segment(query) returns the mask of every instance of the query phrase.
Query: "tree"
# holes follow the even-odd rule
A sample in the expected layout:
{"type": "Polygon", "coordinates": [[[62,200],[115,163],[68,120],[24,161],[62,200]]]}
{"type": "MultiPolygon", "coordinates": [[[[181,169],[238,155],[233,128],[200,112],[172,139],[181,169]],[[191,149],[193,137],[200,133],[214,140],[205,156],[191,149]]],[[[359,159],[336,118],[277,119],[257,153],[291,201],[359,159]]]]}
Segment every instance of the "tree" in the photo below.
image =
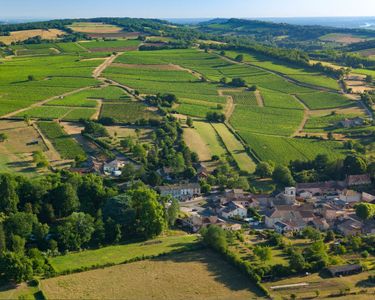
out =
{"type": "Polygon", "coordinates": [[[8,235],[14,234],[19,236],[23,238],[28,238],[31,234],[33,230],[33,226],[37,223],[37,219],[35,215],[29,213],[21,212],[16,212],[18,213],[11,214],[6,220],[4,226],[5,224],[5,229],[8,235]]]}
{"type": "Polygon", "coordinates": [[[293,250],[290,256],[289,263],[290,268],[293,270],[294,270],[299,273],[304,271],[306,268],[306,262],[302,254],[298,252],[293,250]]]}
{"type": "Polygon", "coordinates": [[[244,58],[244,55],[240,54],[236,56],[235,60],[238,62],[243,62],[244,58]]]}
{"type": "Polygon", "coordinates": [[[272,176],[274,181],[279,184],[283,186],[294,186],[295,184],[295,182],[290,171],[287,167],[283,166],[277,166],[274,171],[272,176]]]}
{"type": "Polygon", "coordinates": [[[214,226],[210,226],[207,228],[202,228],[200,232],[200,233],[203,238],[203,242],[208,246],[218,251],[223,252],[228,248],[228,243],[226,237],[226,232],[221,228],[217,226],[213,225],[214,226]]]}
{"type": "Polygon", "coordinates": [[[34,75],[28,75],[28,81],[35,81],[36,79],[34,75]]]}
{"type": "Polygon", "coordinates": [[[16,190],[17,185],[15,179],[10,175],[6,174],[2,174],[1,176],[0,174],[0,211],[1,211],[7,214],[18,211],[17,210],[17,206],[19,202],[19,199],[16,190]]]}
{"type": "Polygon", "coordinates": [[[62,224],[57,227],[57,236],[59,240],[59,244],[63,249],[68,250],[78,250],[84,245],[89,242],[95,230],[94,223],[94,219],[90,215],[80,212],[81,213],[74,212],[68,217],[64,220],[62,224]]]}
{"type": "Polygon", "coordinates": [[[8,136],[4,133],[0,133],[0,142],[5,142],[8,138],[8,136]]]}
{"type": "Polygon", "coordinates": [[[230,83],[231,86],[236,87],[246,87],[247,85],[245,80],[241,78],[233,78],[231,82],[230,83]]]}
{"type": "Polygon", "coordinates": [[[130,137],[126,137],[120,141],[120,145],[125,149],[130,149],[135,146],[134,145],[133,138],[129,136],[130,137]]]}
{"type": "Polygon", "coordinates": [[[375,215],[375,204],[367,203],[360,203],[355,206],[356,211],[356,215],[363,220],[368,220],[374,217],[375,215]]]}
{"type": "Polygon", "coordinates": [[[5,233],[3,223],[0,222],[0,253],[2,253],[7,250],[6,241],[5,233]]]}
{"type": "Polygon", "coordinates": [[[274,167],[270,164],[267,162],[261,162],[257,165],[256,169],[255,174],[263,178],[271,177],[274,171],[274,167]]]}
{"type": "Polygon", "coordinates": [[[223,77],[220,79],[220,83],[224,85],[226,85],[228,81],[229,80],[225,77],[223,77]]]}
{"type": "Polygon", "coordinates": [[[302,234],[305,238],[308,238],[313,241],[316,241],[321,239],[321,235],[320,231],[310,226],[308,226],[303,229],[302,234]]]}
{"type": "Polygon", "coordinates": [[[0,258],[0,264],[2,267],[0,276],[6,281],[12,281],[16,283],[20,283],[27,280],[31,279],[33,274],[32,263],[27,257],[22,254],[10,252],[5,252],[0,258]]]}
{"type": "Polygon", "coordinates": [[[59,218],[68,216],[79,208],[80,202],[76,191],[70,183],[66,183],[58,185],[58,187],[51,191],[51,197],[52,203],[56,213],[59,218]]]}
{"type": "Polygon", "coordinates": [[[346,157],[344,161],[344,169],[345,173],[349,175],[353,175],[364,174],[367,170],[367,165],[365,161],[362,157],[353,155],[350,155],[346,157]]]}
{"type": "Polygon", "coordinates": [[[193,119],[191,117],[187,117],[186,124],[187,126],[191,128],[194,127],[193,123],[193,119]]]}
{"type": "Polygon", "coordinates": [[[367,75],[366,78],[366,82],[368,83],[372,83],[373,81],[373,76],[371,75],[367,75]]]}
{"type": "Polygon", "coordinates": [[[262,262],[263,260],[263,262],[271,259],[272,255],[271,249],[269,247],[255,246],[254,251],[255,255],[257,255],[262,262]]]}
{"type": "Polygon", "coordinates": [[[330,242],[335,240],[335,234],[332,230],[328,230],[324,240],[325,243],[330,242]]]}
{"type": "Polygon", "coordinates": [[[140,236],[147,238],[151,238],[156,236],[160,234],[165,229],[166,225],[164,214],[164,209],[162,205],[158,202],[158,198],[157,193],[153,190],[149,188],[143,187],[139,187],[139,188],[129,191],[129,195],[131,198],[132,208],[134,209],[135,215],[136,233],[140,236]]]}
{"type": "Polygon", "coordinates": [[[29,115],[24,115],[23,119],[26,125],[29,126],[31,125],[31,119],[29,115]]]}
{"type": "Polygon", "coordinates": [[[175,224],[178,214],[180,210],[180,206],[178,200],[177,200],[173,198],[167,210],[167,219],[169,226],[173,226],[175,224]]]}
{"type": "Polygon", "coordinates": [[[36,165],[37,168],[44,168],[48,167],[49,163],[46,157],[45,156],[42,151],[36,151],[34,152],[33,153],[33,161],[36,165]]]}

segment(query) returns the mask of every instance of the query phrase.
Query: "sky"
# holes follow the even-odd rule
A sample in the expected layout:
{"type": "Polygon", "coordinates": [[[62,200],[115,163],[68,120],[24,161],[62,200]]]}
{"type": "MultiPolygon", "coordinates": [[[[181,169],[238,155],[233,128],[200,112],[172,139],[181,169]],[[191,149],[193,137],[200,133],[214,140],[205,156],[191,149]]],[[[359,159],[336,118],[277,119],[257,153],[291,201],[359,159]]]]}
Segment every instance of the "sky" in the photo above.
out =
{"type": "Polygon", "coordinates": [[[239,18],[270,17],[316,17],[339,16],[375,16],[375,0],[260,0],[0,0],[0,19],[19,18],[41,18],[45,19],[60,18],[99,17],[111,16],[122,17],[169,18],[196,18],[235,17],[239,18]]]}

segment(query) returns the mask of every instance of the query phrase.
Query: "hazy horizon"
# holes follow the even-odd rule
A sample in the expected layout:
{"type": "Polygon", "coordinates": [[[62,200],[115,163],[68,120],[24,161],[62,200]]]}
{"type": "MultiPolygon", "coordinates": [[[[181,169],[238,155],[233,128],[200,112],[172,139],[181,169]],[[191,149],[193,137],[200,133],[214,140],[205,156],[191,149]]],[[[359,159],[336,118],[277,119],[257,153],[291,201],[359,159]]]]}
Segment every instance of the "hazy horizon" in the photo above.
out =
{"type": "Polygon", "coordinates": [[[105,16],[118,17],[122,16],[167,19],[173,18],[184,19],[197,18],[201,19],[224,18],[296,18],[301,17],[305,18],[312,17],[370,17],[375,14],[375,0],[333,0],[329,1],[323,0],[317,0],[307,3],[303,1],[289,0],[232,0],[231,2],[219,0],[193,0],[182,2],[171,0],[160,0],[156,1],[146,0],[131,1],[123,0],[109,0],[105,2],[97,0],[80,0],[79,2],[71,0],[60,1],[42,0],[12,0],[2,7],[0,14],[0,19],[49,19],[72,18],[85,18],[105,16]]]}

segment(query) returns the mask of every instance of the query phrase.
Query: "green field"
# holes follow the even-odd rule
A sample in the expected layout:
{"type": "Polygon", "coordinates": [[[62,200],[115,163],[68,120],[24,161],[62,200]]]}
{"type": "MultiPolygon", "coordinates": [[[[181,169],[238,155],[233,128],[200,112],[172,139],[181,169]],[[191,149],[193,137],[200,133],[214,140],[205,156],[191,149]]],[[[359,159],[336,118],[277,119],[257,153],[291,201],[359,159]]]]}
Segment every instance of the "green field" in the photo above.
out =
{"type": "Polygon", "coordinates": [[[255,93],[254,92],[238,91],[225,91],[225,95],[229,95],[232,96],[235,104],[250,105],[258,106],[256,105],[258,105],[255,93]]]}
{"type": "Polygon", "coordinates": [[[249,144],[252,149],[261,160],[265,161],[270,160],[280,164],[288,164],[292,160],[300,160],[304,161],[314,159],[319,154],[326,154],[331,158],[341,158],[345,153],[342,143],[333,141],[325,141],[300,138],[292,138],[276,137],[252,133],[247,131],[243,131],[239,133],[245,141],[249,144]]]}
{"type": "Polygon", "coordinates": [[[196,130],[197,130],[199,134],[207,144],[207,145],[210,150],[212,155],[222,156],[223,155],[227,154],[227,152],[224,146],[221,142],[218,135],[210,123],[197,121],[194,121],[194,126],[196,130]]]}
{"type": "Polygon", "coordinates": [[[57,96],[80,88],[97,84],[96,80],[92,78],[92,71],[102,62],[97,60],[91,61],[84,61],[78,60],[76,55],[55,55],[51,56],[42,56],[22,58],[4,59],[0,65],[0,116],[9,113],[25,108],[36,102],[57,96]],[[28,80],[29,75],[33,76],[33,81],[28,80]]]}
{"type": "Polygon", "coordinates": [[[314,110],[317,109],[328,109],[332,108],[343,107],[351,105],[354,101],[349,100],[346,96],[338,94],[323,92],[315,92],[313,93],[303,93],[297,94],[297,97],[303,101],[309,108],[314,110]]]}
{"type": "Polygon", "coordinates": [[[304,110],[304,106],[293,96],[288,94],[280,93],[265,89],[261,89],[261,95],[264,101],[264,104],[266,107],[270,107],[287,109],[304,110]]]}
{"type": "Polygon", "coordinates": [[[334,79],[326,76],[321,73],[298,67],[292,65],[278,60],[255,53],[242,52],[234,51],[227,51],[226,54],[228,57],[235,58],[237,55],[242,54],[244,55],[244,62],[269,70],[283,74],[297,81],[308,84],[327,88],[337,90],[339,90],[338,82],[334,79]]]}
{"type": "Polygon", "coordinates": [[[78,143],[65,133],[65,132],[58,123],[54,122],[38,122],[37,125],[45,137],[49,139],[53,145],[60,154],[63,159],[74,159],[79,156],[85,157],[86,155],[84,151],[78,143]]]}
{"type": "Polygon", "coordinates": [[[161,237],[151,241],[106,247],[95,250],[87,250],[83,252],[72,253],[65,255],[52,258],[50,262],[54,269],[59,273],[70,270],[74,270],[82,268],[86,268],[96,266],[102,266],[108,264],[119,264],[125,261],[138,257],[156,255],[184,249],[195,244],[197,241],[197,236],[193,235],[179,235],[177,236],[161,237]]]}
{"type": "Polygon", "coordinates": [[[357,116],[356,114],[327,114],[329,115],[317,116],[311,116],[308,120],[304,128],[304,132],[319,132],[330,131],[336,128],[337,127],[339,122],[344,120],[347,118],[353,118],[357,116]]]}
{"type": "Polygon", "coordinates": [[[304,112],[301,110],[290,110],[281,108],[267,107],[251,107],[251,109],[245,105],[237,105],[230,121],[231,125],[240,132],[244,130],[250,132],[282,136],[288,136],[292,135],[301,123],[303,119],[304,112]]]}
{"type": "Polygon", "coordinates": [[[250,158],[241,142],[230,132],[226,125],[222,124],[212,124],[212,125],[228,150],[233,157],[238,166],[240,170],[251,173],[255,172],[256,167],[256,163],[250,158]]]}
{"type": "Polygon", "coordinates": [[[150,119],[158,119],[159,117],[156,112],[148,110],[147,106],[140,102],[134,101],[127,101],[125,102],[118,102],[114,103],[112,102],[108,103],[104,103],[101,112],[100,117],[110,117],[115,119],[116,121],[124,123],[133,123],[141,119],[149,120],[150,119]]]}

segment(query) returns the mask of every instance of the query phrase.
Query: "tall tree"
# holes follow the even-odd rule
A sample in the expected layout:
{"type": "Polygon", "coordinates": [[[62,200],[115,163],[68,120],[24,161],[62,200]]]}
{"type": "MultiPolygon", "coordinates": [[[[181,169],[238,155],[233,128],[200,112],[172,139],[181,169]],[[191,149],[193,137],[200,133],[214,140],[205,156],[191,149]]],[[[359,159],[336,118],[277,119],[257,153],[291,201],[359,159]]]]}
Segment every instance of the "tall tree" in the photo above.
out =
{"type": "Polygon", "coordinates": [[[0,174],[0,211],[1,211],[7,214],[18,211],[17,210],[17,206],[19,202],[19,199],[16,191],[17,185],[15,179],[10,175],[6,174],[2,174],[1,176],[0,174]]]}
{"type": "Polygon", "coordinates": [[[60,185],[55,189],[51,191],[51,198],[53,206],[55,210],[56,215],[60,218],[65,217],[69,215],[78,209],[80,205],[79,199],[76,191],[70,183],[66,183],[60,185]]]}

